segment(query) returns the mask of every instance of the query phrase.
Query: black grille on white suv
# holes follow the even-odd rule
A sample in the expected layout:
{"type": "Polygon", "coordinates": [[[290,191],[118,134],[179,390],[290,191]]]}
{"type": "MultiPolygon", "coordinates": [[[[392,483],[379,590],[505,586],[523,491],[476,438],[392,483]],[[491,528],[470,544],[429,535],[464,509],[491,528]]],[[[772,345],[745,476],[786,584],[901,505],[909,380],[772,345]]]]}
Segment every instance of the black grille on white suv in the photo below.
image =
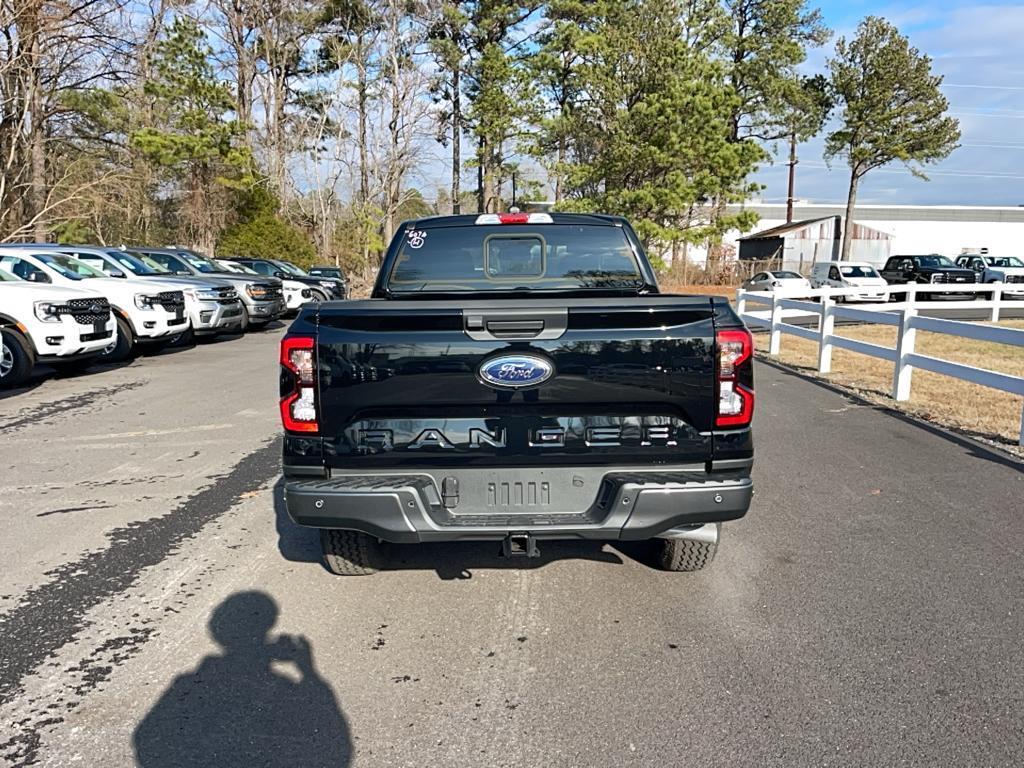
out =
{"type": "Polygon", "coordinates": [[[66,304],[67,311],[80,325],[91,325],[109,320],[110,308],[108,300],[99,296],[98,298],[76,299],[69,300],[66,304]]]}
{"type": "Polygon", "coordinates": [[[184,308],[184,294],[180,291],[160,292],[157,297],[157,301],[167,312],[175,312],[184,308]]]}

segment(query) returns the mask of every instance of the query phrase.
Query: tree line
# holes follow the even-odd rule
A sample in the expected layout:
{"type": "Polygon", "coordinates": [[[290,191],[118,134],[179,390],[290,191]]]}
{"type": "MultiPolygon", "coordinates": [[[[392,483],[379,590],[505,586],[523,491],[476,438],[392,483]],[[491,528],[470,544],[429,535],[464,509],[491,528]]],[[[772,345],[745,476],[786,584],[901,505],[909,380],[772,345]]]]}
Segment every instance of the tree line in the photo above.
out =
{"type": "Polygon", "coordinates": [[[883,18],[867,18],[852,39],[834,41],[818,10],[798,0],[155,0],[0,0],[0,239],[190,244],[208,252],[332,261],[367,275],[377,264],[382,248],[403,218],[434,213],[493,211],[539,199],[552,199],[559,209],[617,212],[632,218],[642,238],[663,253],[718,241],[728,229],[751,227],[755,217],[735,207],[761,189],[751,179],[757,167],[796,147],[828,126],[827,157],[849,164],[851,213],[859,181],[871,169],[899,160],[920,174],[923,165],[949,155],[960,136],[927,58],[883,18]],[[831,45],[826,71],[810,76],[802,69],[810,49],[831,45]]]}

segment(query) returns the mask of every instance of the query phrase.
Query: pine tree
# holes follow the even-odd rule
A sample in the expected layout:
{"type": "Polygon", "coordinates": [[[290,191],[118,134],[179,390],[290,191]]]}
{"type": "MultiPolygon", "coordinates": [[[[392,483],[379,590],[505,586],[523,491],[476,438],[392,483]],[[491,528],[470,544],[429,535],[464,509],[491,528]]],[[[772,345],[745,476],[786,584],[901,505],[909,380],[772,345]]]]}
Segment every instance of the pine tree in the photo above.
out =
{"type": "Polygon", "coordinates": [[[228,209],[224,196],[225,190],[247,186],[254,182],[252,160],[248,149],[242,145],[244,127],[232,116],[235,105],[230,86],[216,78],[210,59],[212,52],[196,22],[180,15],[172,23],[165,38],[158,43],[152,55],[153,78],[145,84],[144,91],[151,101],[157,124],[139,129],[132,134],[131,143],[147,158],[184,187],[184,200],[181,210],[180,230],[184,236],[204,250],[211,253],[228,209]]]}
{"type": "Polygon", "coordinates": [[[727,27],[721,43],[727,68],[729,82],[737,97],[731,120],[732,139],[752,138],[768,142],[786,137],[789,133],[785,118],[790,111],[791,93],[800,86],[801,77],[796,68],[806,59],[807,48],[821,46],[830,35],[818,9],[807,9],[807,0],[724,0],[727,19],[727,27]]]}
{"type": "Polygon", "coordinates": [[[743,201],[755,188],[747,179],[762,152],[752,140],[732,141],[730,119],[737,101],[725,78],[725,67],[711,59],[694,34],[703,21],[689,15],[692,4],[675,0],[629,0],[594,4],[601,16],[580,42],[585,61],[578,71],[578,99],[575,104],[565,207],[621,213],[632,219],[645,242],[660,248],[680,241],[697,243],[735,226],[750,226],[752,217],[746,213],[709,220],[706,209],[711,201],[743,201]]]}
{"type": "Polygon", "coordinates": [[[500,207],[499,193],[507,155],[513,142],[525,132],[523,123],[531,113],[531,103],[534,97],[529,74],[524,64],[527,57],[527,40],[521,33],[521,25],[536,13],[541,4],[539,0],[468,0],[460,4],[467,22],[462,38],[466,59],[464,77],[468,108],[465,115],[467,128],[476,140],[476,163],[478,171],[478,205],[481,211],[494,212],[500,207]]]}
{"type": "Polygon", "coordinates": [[[438,141],[447,146],[450,140],[451,152],[451,205],[453,214],[461,213],[462,192],[461,187],[461,142],[465,127],[463,112],[463,87],[464,70],[467,64],[465,51],[466,43],[465,33],[467,19],[457,1],[447,0],[441,4],[438,14],[429,27],[427,34],[430,50],[438,66],[438,71],[433,80],[431,90],[435,101],[442,105],[438,118],[438,141]]]}
{"type": "Polygon", "coordinates": [[[931,59],[914,48],[895,26],[882,18],[870,16],[860,23],[854,40],[839,39],[834,57],[829,60],[832,87],[842,110],[842,126],[826,136],[826,159],[843,157],[851,169],[841,258],[849,259],[854,212],[859,182],[870,170],[900,161],[916,176],[927,179],[921,166],[946,158],[958,145],[960,133],[958,120],[946,115],[949,104],[940,89],[942,77],[931,72],[931,59]]]}
{"type": "Polygon", "coordinates": [[[548,170],[554,181],[554,201],[559,204],[565,196],[564,181],[570,149],[573,140],[576,105],[582,100],[580,72],[585,63],[586,39],[594,20],[598,18],[594,3],[577,0],[549,0],[546,9],[546,25],[539,37],[539,47],[529,60],[529,70],[539,90],[535,120],[539,129],[528,149],[548,170]]]}

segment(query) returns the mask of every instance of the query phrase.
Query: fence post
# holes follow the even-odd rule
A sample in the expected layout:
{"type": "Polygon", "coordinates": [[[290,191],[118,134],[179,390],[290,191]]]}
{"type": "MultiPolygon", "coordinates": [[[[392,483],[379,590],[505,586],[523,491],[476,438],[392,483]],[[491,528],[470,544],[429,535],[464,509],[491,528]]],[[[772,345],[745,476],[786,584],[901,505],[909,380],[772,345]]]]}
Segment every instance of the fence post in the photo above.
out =
{"type": "Polygon", "coordinates": [[[773,291],[772,296],[770,328],[770,338],[769,355],[774,357],[779,355],[781,343],[781,330],[780,326],[782,319],[782,308],[780,304],[780,297],[778,292],[773,291]]]}
{"type": "Polygon", "coordinates": [[[907,363],[907,357],[914,353],[916,334],[916,329],[911,326],[911,321],[917,314],[916,306],[908,306],[902,313],[902,318],[898,330],[898,334],[892,396],[895,401],[909,401],[911,388],[911,379],[913,368],[907,363]]]}
{"type": "Polygon", "coordinates": [[[746,313],[746,294],[744,288],[739,288],[737,291],[737,306],[736,310],[742,320],[742,316],[746,313]]]}
{"type": "Polygon", "coordinates": [[[821,296],[821,320],[819,324],[819,346],[818,373],[830,373],[833,347],[831,340],[834,329],[834,311],[835,303],[831,296],[821,296]]]}
{"type": "Polygon", "coordinates": [[[994,287],[991,293],[991,300],[993,304],[991,315],[991,322],[998,322],[1000,318],[1000,306],[1003,290],[1002,286],[994,283],[994,287]]]}

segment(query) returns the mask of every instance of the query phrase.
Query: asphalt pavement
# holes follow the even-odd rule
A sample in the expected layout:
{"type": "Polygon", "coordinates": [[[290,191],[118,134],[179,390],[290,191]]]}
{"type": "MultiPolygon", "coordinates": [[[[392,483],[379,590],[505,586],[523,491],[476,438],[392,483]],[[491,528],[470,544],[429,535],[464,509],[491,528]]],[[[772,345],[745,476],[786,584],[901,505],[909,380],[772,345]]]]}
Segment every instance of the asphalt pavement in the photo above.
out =
{"type": "Polygon", "coordinates": [[[280,502],[276,364],[277,330],[155,356],[86,376],[42,380],[0,401],[0,761],[4,766],[358,766],[1019,766],[1024,755],[1024,465],[965,440],[870,406],[761,362],[757,369],[755,502],[747,518],[727,525],[718,558],[705,573],[672,575],[649,567],[644,545],[544,544],[540,560],[502,560],[488,543],[395,548],[393,569],[368,578],[334,578],[319,565],[316,536],[289,523],[280,502]]]}

